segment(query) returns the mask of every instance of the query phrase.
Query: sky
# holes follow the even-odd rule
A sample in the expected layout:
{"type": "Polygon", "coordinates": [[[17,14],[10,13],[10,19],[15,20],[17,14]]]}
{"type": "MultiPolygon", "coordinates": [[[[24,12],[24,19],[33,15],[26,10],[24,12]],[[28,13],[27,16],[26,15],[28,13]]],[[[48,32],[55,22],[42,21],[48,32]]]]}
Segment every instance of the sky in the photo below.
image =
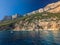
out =
{"type": "Polygon", "coordinates": [[[50,3],[58,1],[59,0],[0,0],[0,20],[3,19],[4,16],[9,15],[7,16],[13,15],[17,13],[22,15],[27,13],[41,8],[45,6],[50,3]]]}

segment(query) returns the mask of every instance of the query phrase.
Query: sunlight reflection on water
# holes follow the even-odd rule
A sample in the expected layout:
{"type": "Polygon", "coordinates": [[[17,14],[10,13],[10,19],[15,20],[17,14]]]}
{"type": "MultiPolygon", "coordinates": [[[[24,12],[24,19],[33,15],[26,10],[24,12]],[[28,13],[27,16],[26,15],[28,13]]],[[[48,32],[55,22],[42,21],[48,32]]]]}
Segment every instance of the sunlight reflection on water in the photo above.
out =
{"type": "Polygon", "coordinates": [[[44,30],[40,31],[0,31],[0,45],[21,45],[19,44],[24,45],[60,45],[60,30],[48,30],[50,31],[46,30],[42,31],[44,30]]]}

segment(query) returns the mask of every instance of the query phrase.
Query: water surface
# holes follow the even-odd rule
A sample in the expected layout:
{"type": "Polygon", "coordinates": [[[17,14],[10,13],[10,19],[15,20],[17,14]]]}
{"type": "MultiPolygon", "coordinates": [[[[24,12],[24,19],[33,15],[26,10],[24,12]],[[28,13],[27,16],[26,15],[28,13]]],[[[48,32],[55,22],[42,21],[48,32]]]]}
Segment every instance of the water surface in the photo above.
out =
{"type": "Polygon", "coordinates": [[[55,31],[49,30],[51,31],[46,30],[38,31],[12,31],[8,30],[10,31],[0,31],[0,45],[60,45],[60,31],[58,30],[53,30],[55,31]]]}

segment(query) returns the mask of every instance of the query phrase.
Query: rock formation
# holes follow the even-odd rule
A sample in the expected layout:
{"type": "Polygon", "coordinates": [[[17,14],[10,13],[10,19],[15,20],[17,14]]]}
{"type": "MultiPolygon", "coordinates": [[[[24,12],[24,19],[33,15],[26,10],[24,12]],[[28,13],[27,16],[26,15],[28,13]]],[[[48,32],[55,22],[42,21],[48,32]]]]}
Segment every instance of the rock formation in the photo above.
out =
{"type": "Polygon", "coordinates": [[[11,29],[15,31],[28,30],[28,31],[37,31],[37,30],[60,30],[60,1],[51,4],[49,4],[43,8],[41,8],[42,9],[36,10],[36,11],[32,11],[32,12],[28,13],[22,17],[19,17],[18,15],[14,15],[11,17],[16,20],[5,21],[6,22],[0,23],[0,30],[7,30],[7,29],[10,29],[11,30],[11,29]],[[19,18],[17,18],[18,16],[19,18]],[[16,19],[15,18],[16,18],[16,19]]]}

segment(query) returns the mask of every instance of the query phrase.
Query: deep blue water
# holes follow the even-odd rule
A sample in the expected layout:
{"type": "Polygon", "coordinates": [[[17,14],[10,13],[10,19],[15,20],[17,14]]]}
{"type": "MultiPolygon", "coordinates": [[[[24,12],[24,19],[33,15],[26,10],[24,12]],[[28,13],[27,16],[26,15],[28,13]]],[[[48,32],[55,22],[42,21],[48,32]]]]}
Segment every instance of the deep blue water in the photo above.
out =
{"type": "Polygon", "coordinates": [[[14,32],[10,31],[0,31],[0,45],[60,45],[60,31],[58,30],[59,31],[54,30],[56,31],[50,31],[52,30],[48,31],[47,30],[45,31],[12,31],[14,32]]]}

